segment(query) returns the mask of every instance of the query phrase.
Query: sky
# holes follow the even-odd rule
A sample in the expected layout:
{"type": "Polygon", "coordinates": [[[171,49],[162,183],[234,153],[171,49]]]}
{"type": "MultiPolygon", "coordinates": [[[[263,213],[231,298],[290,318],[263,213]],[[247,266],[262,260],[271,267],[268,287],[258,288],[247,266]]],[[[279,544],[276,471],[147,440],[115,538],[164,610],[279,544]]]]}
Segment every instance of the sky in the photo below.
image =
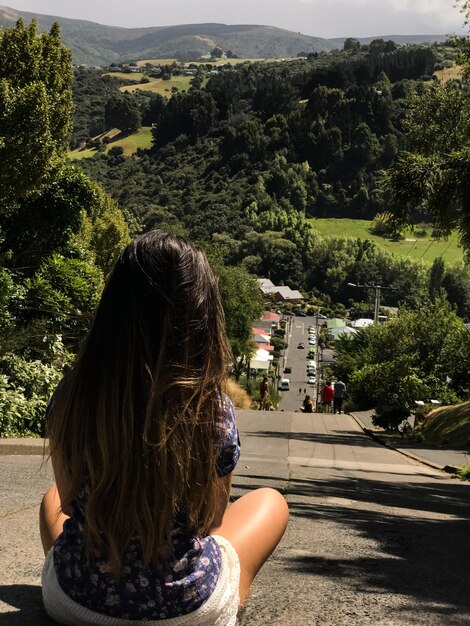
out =
{"type": "Polygon", "coordinates": [[[402,34],[449,34],[461,31],[462,15],[454,5],[456,0],[235,0],[140,0],[122,2],[110,0],[0,0],[1,4],[19,10],[97,22],[108,25],[127,27],[160,26],[181,24],[215,22],[229,24],[258,24],[275,26],[308,35],[328,38],[353,36],[360,37],[402,34]]]}

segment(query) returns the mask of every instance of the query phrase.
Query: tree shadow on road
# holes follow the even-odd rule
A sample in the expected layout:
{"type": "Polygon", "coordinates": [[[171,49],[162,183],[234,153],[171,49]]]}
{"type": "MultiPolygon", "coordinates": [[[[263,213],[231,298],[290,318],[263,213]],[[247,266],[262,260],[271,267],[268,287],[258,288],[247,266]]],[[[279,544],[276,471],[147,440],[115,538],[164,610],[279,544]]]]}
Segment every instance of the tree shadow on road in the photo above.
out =
{"type": "Polygon", "coordinates": [[[307,432],[273,431],[264,431],[244,432],[242,438],[248,437],[273,438],[280,438],[303,441],[314,443],[322,443],[330,445],[358,446],[362,447],[381,446],[381,445],[364,436],[363,432],[339,430],[336,436],[332,430],[328,433],[323,434],[307,432]]]}
{"type": "Polygon", "coordinates": [[[350,558],[341,549],[342,542],[338,541],[338,556],[315,556],[315,545],[311,546],[312,554],[287,557],[287,567],[305,573],[342,579],[346,584],[364,592],[401,594],[412,599],[413,610],[421,606],[431,615],[442,616],[442,623],[451,623],[452,616],[463,623],[467,623],[470,601],[468,570],[470,559],[470,510],[469,505],[470,487],[464,484],[416,476],[414,481],[384,481],[354,476],[325,479],[292,479],[288,488],[291,516],[313,519],[317,523],[329,522],[336,524],[335,532],[358,533],[358,545],[363,537],[368,541],[369,548],[363,559],[357,556],[357,549],[350,558]]]}

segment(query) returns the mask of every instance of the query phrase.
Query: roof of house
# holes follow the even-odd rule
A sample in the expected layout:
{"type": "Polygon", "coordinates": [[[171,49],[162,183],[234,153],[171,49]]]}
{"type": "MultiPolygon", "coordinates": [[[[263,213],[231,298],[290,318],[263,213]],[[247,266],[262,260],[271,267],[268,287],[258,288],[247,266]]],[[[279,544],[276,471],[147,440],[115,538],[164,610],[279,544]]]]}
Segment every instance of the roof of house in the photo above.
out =
{"type": "Polygon", "coordinates": [[[278,322],[281,320],[281,316],[278,314],[274,313],[270,311],[265,311],[262,316],[261,321],[265,322],[269,321],[274,322],[278,322]]]}
{"type": "Polygon", "coordinates": [[[346,323],[344,319],[336,318],[332,318],[327,320],[327,328],[329,329],[338,328],[342,328],[346,326],[346,323]]]}
{"type": "Polygon", "coordinates": [[[302,294],[297,290],[293,290],[287,286],[279,286],[272,290],[273,293],[278,294],[282,296],[284,300],[296,300],[303,299],[302,294]]]}
{"type": "Polygon", "coordinates": [[[372,319],[368,318],[360,318],[351,322],[351,327],[354,328],[364,328],[374,323],[372,319]]]}
{"type": "Polygon", "coordinates": [[[275,290],[275,286],[270,279],[261,278],[257,280],[258,284],[263,293],[270,293],[275,290]]]}
{"type": "Polygon", "coordinates": [[[357,333],[358,329],[357,328],[345,327],[338,327],[330,329],[329,334],[333,336],[334,337],[336,337],[343,334],[347,334],[348,335],[357,333]]]}
{"type": "Polygon", "coordinates": [[[266,350],[270,352],[274,350],[275,349],[274,346],[269,345],[262,343],[256,343],[256,339],[255,342],[258,348],[266,350]]]}
{"type": "Polygon", "coordinates": [[[267,350],[263,349],[258,349],[253,357],[250,362],[250,367],[261,369],[266,368],[270,365],[268,364],[273,360],[273,356],[267,350]]]}
{"type": "Polygon", "coordinates": [[[271,335],[265,330],[267,329],[263,328],[252,327],[252,331],[253,335],[258,334],[269,337],[271,335]]]}
{"type": "Polygon", "coordinates": [[[269,344],[270,338],[270,337],[261,333],[255,333],[257,334],[253,334],[253,340],[256,343],[266,344],[265,345],[269,344]]]}

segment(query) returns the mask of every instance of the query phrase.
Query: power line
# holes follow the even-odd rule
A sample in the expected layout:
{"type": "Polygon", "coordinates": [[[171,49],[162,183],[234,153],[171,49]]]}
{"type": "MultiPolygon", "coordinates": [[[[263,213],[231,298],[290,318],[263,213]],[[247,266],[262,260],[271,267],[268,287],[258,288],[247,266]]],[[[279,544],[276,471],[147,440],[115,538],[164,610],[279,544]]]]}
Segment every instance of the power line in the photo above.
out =
{"type": "Polygon", "coordinates": [[[432,239],[429,245],[422,255],[421,256],[419,260],[422,260],[425,255],[429,250],[433,243],[435,243],[436,240],[434,239],[432,239]]]}
{"type": "Polygon", "coordinates": [[[456,239],[456,237],[454,237],[450,242],[449,244],[444,251],[441,256],[443,257],[450,247],[454,242],[456,239]]]}

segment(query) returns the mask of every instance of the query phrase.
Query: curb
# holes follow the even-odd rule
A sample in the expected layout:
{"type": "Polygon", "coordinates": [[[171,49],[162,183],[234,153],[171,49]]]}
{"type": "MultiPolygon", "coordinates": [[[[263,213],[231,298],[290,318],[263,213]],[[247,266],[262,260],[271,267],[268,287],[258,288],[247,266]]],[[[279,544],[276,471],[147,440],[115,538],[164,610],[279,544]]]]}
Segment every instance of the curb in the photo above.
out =
{"type": "Polygon", "coordinates": [[[33,455],[42,456],[46,452],[47,454],[46,440],[42,438],[0,438],[0,455],[33,455]]]}
{"type": "Polygon", "coordinates": [[[359,417],[352,413],[348,413],[356,422],[363,431],[376,442],[407,457],[423,464],[452,475],[456,475],[460,471],[458,467],[451,465],[442,465],[421,457],[414,453],[404,449],[396,447],[382,440],[379,435],[378,435],[365,426],[359,417]]]}

